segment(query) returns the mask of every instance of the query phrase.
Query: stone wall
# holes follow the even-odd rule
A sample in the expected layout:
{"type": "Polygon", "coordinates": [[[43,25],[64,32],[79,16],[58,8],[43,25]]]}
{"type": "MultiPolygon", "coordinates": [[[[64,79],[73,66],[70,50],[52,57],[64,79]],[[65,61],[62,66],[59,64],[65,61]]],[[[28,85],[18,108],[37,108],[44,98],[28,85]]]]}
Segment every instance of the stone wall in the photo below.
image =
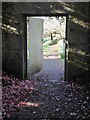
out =
{"type": "Polygon", "coordinates": [[[56,15],[54,14],[60,15],[64,13],[65,14],[69,13],[68,26],[67,24],[68,29],[67,34],[67,39],[69,44],[67,46],[67,52],[66,71],[66,79],[69,80],[73,79],[73,76],[80,76],[88,73],[89,71],[89,56],[90,58],[89,49],[89,45],[90,47],[88,32],[90,30],[88,27],[88,22],[89,3],[3,3],[2,9],[3,13],[3,58],[3,69],[13,73],[19,77],[24,78],[26,74],[26,47],[25,28],[25,15],[56,15]]]}
{"type": "Polygon", "coordinates": [[[8,3],[4,4],[3,2],[2,6],[3,10],[2,8],[3,12],[2,10],[3,15],[2,13],[3,17],[3,28],[2,35],[3,41],[2,45],[3,49],[2,53],[3,59],[3,69],[7,70],[9,72],[13,73],[18,76],[21,77],[22,77],[23,73],[23,68],[22,70],[23,66],[23,62],[22,57],[23,59],[22,52],[23,52],[22,49],[22,22],[21,24],[22,15],[21,17],[15,13],[14,4],[12,3],[8,3]]]}
{"type": "Polygon", "coordinates": [[[2,31],[1,27],[2,23],[2,3],[0,1],[0,37],[1,35],[0,42],[0,83],[1,81],[2,72],[1,74],[2,67],[2,31]]]}
{"type": "Polygon", "coordinates": [[[71,12],[69,18],[69,33],[68,38],[69,46],[68,59],[67,63],[68,61],[67,75],[67,79],[77,79],[75,78],[82,80],[80,79],[84,79],[84,81],[90,80],[89,79],[90,65],[89,61],[90,57],[89,48],[90,44],[89,39],[89,33],[90,29],[88,25],[89,21],[89,3],[73,3],[69,4],[70,8],[76,12],[71,12]]]}
{"type": "Polygon", "coordinates": [[[0,1],[0,119],[2,119],[2,36],[1,38],[2,34],[2,28],[1,30],[2,22],[2,3],[0,1]]]}

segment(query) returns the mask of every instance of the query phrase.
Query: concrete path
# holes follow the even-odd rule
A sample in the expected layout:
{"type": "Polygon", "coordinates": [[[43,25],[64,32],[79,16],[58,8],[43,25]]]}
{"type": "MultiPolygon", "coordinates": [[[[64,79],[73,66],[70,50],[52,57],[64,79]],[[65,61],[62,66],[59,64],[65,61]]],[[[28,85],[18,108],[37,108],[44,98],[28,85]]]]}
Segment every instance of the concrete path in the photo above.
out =
{"type": "Polygon", "coordinates": [[[58,58],[59,54],[58,48],[58,44],[54,44],[54,45],[49,46],[46,51],[45,53],[44,51],[44,57],[42,58],[44,58],[43,62],[43,66],[42,70],[38,73],[36,75],[40,77],[41,76],[45,77],[43,78],[48,78],[49,81],[57,82],[59,80],[64,77],[64,59],[60,59],[58,58]]]}
{"type": "Polygon", "coordinates": [[[43,54],[44,54],[44,59],[58,59],[59,55],[59,53],[58,44],[54,44],[50,46],[49,46],[43,54]]]}
{"type": "Polygon", "coordinates": [[[43,62],[43,69],[38,73],[35,75],[39,77],[42,76],[45,78],[46,78],[50,81],[56,82],[60,80],[62,78],[64,78],[64,59],[44,59],[43,62]]]}

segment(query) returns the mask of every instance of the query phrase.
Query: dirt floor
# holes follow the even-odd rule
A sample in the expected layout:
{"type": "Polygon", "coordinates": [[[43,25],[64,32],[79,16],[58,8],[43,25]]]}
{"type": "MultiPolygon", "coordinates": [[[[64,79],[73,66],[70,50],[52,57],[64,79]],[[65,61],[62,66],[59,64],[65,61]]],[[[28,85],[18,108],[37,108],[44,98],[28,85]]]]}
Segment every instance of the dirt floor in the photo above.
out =
{"type": "Polygon", "coordinates": [[[24,107],[17,108],[16,110],[12,112],[12,118],[15,119],[23,120],[27,120],[27,118],[31,120],[36,119],[41,120],[41,119],[43,120],[44,118],[49,120],[56,119],[60,118],[60,120],[77,119],[81,120],[84,119],[86,120],[89,119],[89,108],[90,110],[89,101],[89,93],[85,86],[80,86],[76,84],[67,82],[60,79],[61,80],[56,81],[48,80],[48,77],[40,76],[35,75],[32,79],[32,83],[33,83],[35,87],[35,91],[27,97],[27,101],[35,103],[39,104],[38,105],[37,107],[32,106],[24,107]]]}
{"type": "MultiPolygon", "coordinates": [[[[33,76],[30,80],[34,87],[35,88],[33,92],[27,94],[27,96],[23,97],[22,101],[26,103],[22,103],[22,106],[19,106],[14,109],[11,111],[9,119],[14,120],[36,120],[59,120],[77,119],[81,120],[83,119],[88,120],[90,116],[89,115],[89,108],[90,110],[89,101],[89,90],[83,85],[81,86],[76,83],[72,82],[68,82],[63,80],[64,74],[64,60],[57,59],[56,56],[58,56],[54,54],[55,56],[51,57],[50,58],[50,54],[48,60],[46,56],[44,58],[44,65],[42,71],[41,71],[33,76]],[[37,103],[31,105],[30,103],[37,103]],[[23,105],[26,104],[27,103],[27,105],[23,105]]],[[[48,51],[47,53],[49,54],[48,51]]],[[[53,50],[53,47],[52,48],[53,50]]],[[[49,51],[49,48],[48,49],[49,51]]]]}

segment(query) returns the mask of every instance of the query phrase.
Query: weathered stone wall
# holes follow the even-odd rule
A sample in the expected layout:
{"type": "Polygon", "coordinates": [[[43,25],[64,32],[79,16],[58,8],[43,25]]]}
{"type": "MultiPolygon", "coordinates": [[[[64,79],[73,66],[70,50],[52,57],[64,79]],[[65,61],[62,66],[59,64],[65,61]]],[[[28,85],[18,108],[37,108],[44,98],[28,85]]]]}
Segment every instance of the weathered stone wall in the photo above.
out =
{"type": "Polygon", "coordinates": [[[88,14],[89,10],[88,9],[89,3],[3,3],[3,24],[5,24],[3,27],[3,68],[15,74],[20,77],[24,78],[24,77],[26,73],[26,50],[25,46],[26,42],[25,35],[25,22],[24,15],[50,15],[64,13],[69,13],[68,27],[68,31],[67,36],[69,45],[68,46],[68,53],[67,57],[68,59],[66,63],[66,79],[71,80],[73,76],[78,75],[78,76],[85,73],[88,73],[89,69],[89,56],[90,58],[89,49],[89,45],[90,47],[88,32],[89,29],[87,23],[88,25],[88,14]],[[8,27],[12,26],[14,28],[12,32],[10,31],[8,27]],[[9,25],[11,26],[9,26],[7,26],[6,31],[5,29],[5,25],[9,25]]]}
{"type": "Polygon", "coordinates": [[[23,65],[22,58],[23,58],[22,53],[22,32],[21,34],[22,28],[22,23],[19,22],[23,20],[19,20],[22,19],[22,16],[19,15],[15,13],[14,9],[14,5],[12,2],[11,4],[7,3],[5,4],[3,3],[2,5],[3,9],[2,14],[3,12],[2,16],[3,14],[3,29],[2,34],[3,40],[2,45],[3,49],[2,53],[3,57],[3,69],[7,70],[7,71],[11,72],[20,77],[22,77],[23,71],[22,66],[23,68],[22,63],[23,65]],[[19,30],[20,28],[20,32],[19,30]]]}
{"type": "MultiPolygon", "coordinates": [[[[2,72],[1,74],[2,66],[2,27],[1,29],[2,23],[2,3],[0,1],[0,37],[1,35],[0,42],[0,78],[1,80],[2,72]]],[[[0,80],[0,82],[1,82],[1,81],[0,80]]]]}
{"type": "Polygon", "coordinates": [[[69,18],[69,34],[68,38],[69,46],[68,59],[67,63],[68,61],[67,75],[67,79],[76,79],[76,78],[80,79],[84,79],[84,81],[89,80],[90,65],[89,61],[90,57],[89,48],[90,44],[89,39],[89,33],[90,29],[88,25],[89,21],[89,3],[73,3],[69,4],[70,8],[76,12],[71,12],[69,18]]]}
{"type": "Polygon", "coordinates": [[[1,30],[2,22],[2,3],[0,1],[0,119],[2,119],[2,113],[1,115],[2,111],[2,36],[1,38],[2,34],[2,28],[1,30]]]}

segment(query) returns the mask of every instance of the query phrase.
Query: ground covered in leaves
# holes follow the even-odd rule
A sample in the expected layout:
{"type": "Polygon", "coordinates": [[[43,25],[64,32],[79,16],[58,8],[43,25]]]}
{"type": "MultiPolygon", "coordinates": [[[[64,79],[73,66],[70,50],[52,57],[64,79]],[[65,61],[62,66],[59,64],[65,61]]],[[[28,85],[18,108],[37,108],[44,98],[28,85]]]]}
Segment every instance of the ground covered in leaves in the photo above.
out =
{"type": "Polygon", "coordinates": [[[3,73],[2,98],[2,104],[3,120],[25,120],[30,119],[28,120],[37,119],[49,119],[47,120],[57,119],[59,118],[63,120],[64,119],[85,119],[85,120],[89,119],[89,108],[90,110],[89,101],[89,92],[88,88],[84,85],[78,85],[77,83],[71,82],[70,83],[66,81],[61,80],[57,81],[48,80],[48,77],[44,77],[43,75],[40,76],[36,75],[30,80],[20,80],[11,75],[7,75],[4,71],[3,73]]]}

